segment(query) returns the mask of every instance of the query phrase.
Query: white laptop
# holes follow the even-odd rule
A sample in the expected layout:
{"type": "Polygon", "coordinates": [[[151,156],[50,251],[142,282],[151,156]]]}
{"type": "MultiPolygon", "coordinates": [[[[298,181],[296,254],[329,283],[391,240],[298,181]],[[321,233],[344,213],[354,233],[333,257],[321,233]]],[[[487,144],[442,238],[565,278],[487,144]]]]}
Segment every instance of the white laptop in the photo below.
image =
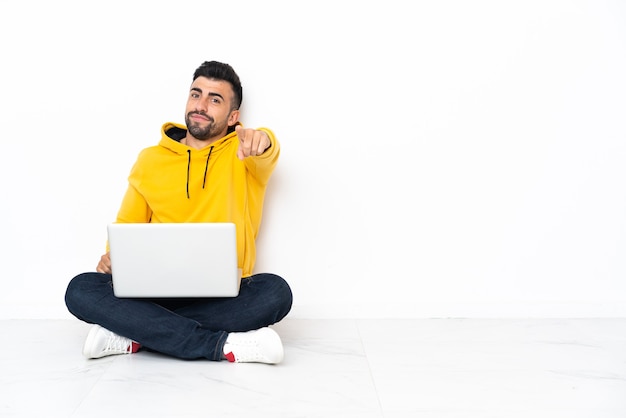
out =
{"type": "Polygon", "coordinates": [[[114,294],[118,297],[155,298],[198,297],[233,297],[238,295],[241,279],[241,271],[237,265],[236,227],[234,223],[112,223],[107,226],[114,294]]]}

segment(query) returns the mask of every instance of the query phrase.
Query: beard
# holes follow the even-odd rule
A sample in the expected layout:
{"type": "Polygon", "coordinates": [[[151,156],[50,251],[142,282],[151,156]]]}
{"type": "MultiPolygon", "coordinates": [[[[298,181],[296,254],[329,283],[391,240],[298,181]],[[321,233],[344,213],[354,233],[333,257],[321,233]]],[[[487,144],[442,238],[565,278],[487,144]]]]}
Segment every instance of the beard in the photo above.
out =
{"type": "Polygon", "coordinates": [[[221,134],[227,127],[226,122],[220,123],[216,123],[214,118],[210,116],[203,113],[197,112],[189,112],[185,118],[186,125],[189,133],[195,138],[199,140],[207,140],[215,137],[216,136],[221,136],[221,134]],[[202,127],[199,123],[191,121],[190,116],[194,114],[201,114],[208,118],[208,125],[202,127]]]}

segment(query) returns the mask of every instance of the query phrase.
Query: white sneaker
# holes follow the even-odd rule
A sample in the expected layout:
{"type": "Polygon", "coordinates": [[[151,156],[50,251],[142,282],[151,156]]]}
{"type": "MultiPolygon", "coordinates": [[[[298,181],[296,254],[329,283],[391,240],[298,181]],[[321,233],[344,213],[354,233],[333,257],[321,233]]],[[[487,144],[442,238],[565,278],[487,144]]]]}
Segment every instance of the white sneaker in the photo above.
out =
{"type": "Polygon", "coordinates": [[[235,332],[229,333],[224,347],[224,354],[227,360],[231,362],[256,362],[274,364],[281,362],[284,354],[282,343],[278,334],[272,329],[266,327],[261,329],[245,332],[235,332]]]}
{"type": "Polygon", "coordinates": [[[83,348],[83,354],[86,358],[93,359],[111,355],[135,353],[141,345],[129,339],[118,335],[98,325],[94,325],[89,332],[85,341],[83,348]]]}

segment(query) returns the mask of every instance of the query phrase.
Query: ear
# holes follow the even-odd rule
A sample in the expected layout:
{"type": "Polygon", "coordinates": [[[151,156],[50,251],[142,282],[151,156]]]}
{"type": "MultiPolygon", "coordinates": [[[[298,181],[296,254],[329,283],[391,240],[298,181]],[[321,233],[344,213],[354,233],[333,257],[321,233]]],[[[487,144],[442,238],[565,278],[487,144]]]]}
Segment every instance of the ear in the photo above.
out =
{"type": "Polygon", "coordinates": [[[239,121],[240,111],[238,110],[232,110],[228,118],[228,126],[233,126],[239,121]]]}

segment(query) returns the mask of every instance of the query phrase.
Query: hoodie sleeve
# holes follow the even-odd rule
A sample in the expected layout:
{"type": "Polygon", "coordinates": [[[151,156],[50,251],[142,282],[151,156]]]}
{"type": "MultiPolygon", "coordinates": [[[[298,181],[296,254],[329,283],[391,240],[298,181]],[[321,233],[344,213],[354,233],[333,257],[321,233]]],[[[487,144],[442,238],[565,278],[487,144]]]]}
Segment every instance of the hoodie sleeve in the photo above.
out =
{"type": "Polygon", "coordinates": [[[152,211],[143,195],[138,191],[137,186],[141,183],[142,161],[146,151],[143,151],[131,170],[128,180],[129,180],[128,186],[119,209],[116,222],[121,223],[147,223],[151,221],[152,215],[152,211]]]}
{"type": "Polygon", "coordinates": [[[116,222],[121,223],[146,223],[150,222],[152,213],[150,209],[142,195],[138,193],[136,189],[130,184],[127,189],[118,212],[116,222]]]}
{"type": "MultiPolygon", "coordinates": [[[[132,185],[129,185],[126,192],[116,219],[116,223],[146,223],[150,222],[151,216],[151,211],[147,204],[143,198],[132,185]]],[[[106,252],[110,250],[108,239],[106,242],[106,252]]]]}

